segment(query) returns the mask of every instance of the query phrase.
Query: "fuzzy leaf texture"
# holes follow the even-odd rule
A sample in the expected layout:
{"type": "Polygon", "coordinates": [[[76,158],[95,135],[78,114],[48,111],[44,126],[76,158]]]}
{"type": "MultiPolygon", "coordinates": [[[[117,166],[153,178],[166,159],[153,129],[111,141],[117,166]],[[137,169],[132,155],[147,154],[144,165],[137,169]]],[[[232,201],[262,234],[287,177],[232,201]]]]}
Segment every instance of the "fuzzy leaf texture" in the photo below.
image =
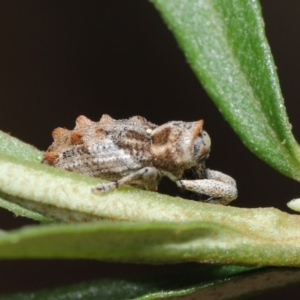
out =
{"type": "Polygon", "coordinates": [[[282,173],[300,182],[300,152],[299,147],[292,134],[285,108],[277,76],[276,69],[265,34],[259,1],[255,0],[243,1],[234,0],[151,0],[175,36],[196,75],[221,112],[248,148],[268,164],[282,173]]]}
{"type": "Polygon", "coordinates": [[[300,216],[286,214],[273,208],[244,209],[219,205],[212,205],[126,187],[104,194],[93,193],[92,188],[98,183],[99,179],[57,169],[39,164],[40,152],[7,135],[1,135],[1,141],[8,146],[0,149],[0,197],[4,200],[13,212],[16,207],[24,207],[27,212],[24,216],[31,217],[30,212],[37,213],[48,221],[53,220],[61,222],[89,222],[85,224],[58,224],[28,227],[0,234],[0,259],[33,258],[81,258],[113,261],[153,263],[175,263],[193,261],[209,263],[286,266],[300,266],[299,232],[300,216]],[[18,157],[21,151],[24,155],[24,148],[27,152],[27,159],[18,157]]]}

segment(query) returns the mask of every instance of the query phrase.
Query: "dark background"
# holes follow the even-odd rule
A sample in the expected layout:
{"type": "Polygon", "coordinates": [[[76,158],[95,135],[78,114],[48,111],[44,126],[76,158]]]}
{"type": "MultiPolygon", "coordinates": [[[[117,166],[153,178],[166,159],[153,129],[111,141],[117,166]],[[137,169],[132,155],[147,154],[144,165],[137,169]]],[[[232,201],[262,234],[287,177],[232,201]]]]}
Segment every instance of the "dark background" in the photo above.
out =
{"type": "MultiPolygon", "coordinates": [[[[0,118],[0,129],[44,150],[52,143],[51,132],[57,126],[73,128],[76,117],[83,114],[96,121],[104,112],[117,119],[140,114],[157,125],[170,120],[194,121],[203,118],[213,143],[212,153],[208,163],[208,167],[228,173],[238,181],[239,197],[233,205],[244,207],[274,206],[290,212],[286,205],[289,200],[300,197],[299,184],[278,173],[257,158],[245,147],[220,114],[195,77],[173,37],[150,2],[145,0],[97,0],[31,1],[1,0],[0,5],[0,35],[1,39],[0,54],[0,97],[1,101],[0,118]]],[[[262,0],[262,4],[267,34],[277,67],[287,109],[295,136],[300,140],[299,104],[300,85],[299,80],[300,60],[299,56],[300,2],[295,0],[262,0]]],[[[113,276],[131,273],[135,275],[150,272],[160,272],[161,267],[135,266],[91,262],[57,261],[24,261],[20,262],[0,262],[0,293],[54,286],[107,275],[113,276]],[[23,278],[25,272],[30,281],[23,278]]],[[[11,229],[30,222],[0,210],[0,229],[11,229]]],[[[278,292],[269,296],[274,300],[278,292]]]]}

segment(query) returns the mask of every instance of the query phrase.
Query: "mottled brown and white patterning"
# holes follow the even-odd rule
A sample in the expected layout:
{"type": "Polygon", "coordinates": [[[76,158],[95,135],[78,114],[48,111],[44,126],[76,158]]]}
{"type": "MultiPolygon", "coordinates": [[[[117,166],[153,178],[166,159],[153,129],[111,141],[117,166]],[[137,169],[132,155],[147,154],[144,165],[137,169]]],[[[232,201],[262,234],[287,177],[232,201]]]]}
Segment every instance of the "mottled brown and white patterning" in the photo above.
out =
{"type": "Polygon", "coordinates": [[[44,154],[42,163],[66,170],[113,181],[109,183],[99,184],[95,189],[100,192],[105,192],[111,189],[127,184],[152,191],[156,191],[162,177],[167,176],[181,188],[191,191],[194,195],[203,194],[210,197],[205,202],[227,204],[238,196],[235,181],[229,176],[219,172],[210,170],[205,168],[205,162],[209,155],[211,144],[210,137],[203,129],[203,120],[193,122],[171,121],[160,126],[151,123],[141,116],[135,116],[128,119],[116,120],[107,115],[103,115],[99,122],[94,122],[83,116],[77,118],[74,130],[69,130],[58,127],[52,133],[54,142],[44,154]]]}

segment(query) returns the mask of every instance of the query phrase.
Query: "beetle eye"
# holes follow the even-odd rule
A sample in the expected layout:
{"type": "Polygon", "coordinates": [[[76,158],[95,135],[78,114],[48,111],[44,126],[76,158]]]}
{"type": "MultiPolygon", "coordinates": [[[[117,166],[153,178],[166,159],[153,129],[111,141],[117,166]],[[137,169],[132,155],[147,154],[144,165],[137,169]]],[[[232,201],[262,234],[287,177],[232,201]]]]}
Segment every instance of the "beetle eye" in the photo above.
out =
{"type": "Polygon", "coordinates": [[[202,131],[200,135],[196,138],[194,145],[194,156],[196,160],[197,161],[199,161],[208,158],[210,150],[211,145],[211,141],[209,136],[206,131],[202,131]]]}

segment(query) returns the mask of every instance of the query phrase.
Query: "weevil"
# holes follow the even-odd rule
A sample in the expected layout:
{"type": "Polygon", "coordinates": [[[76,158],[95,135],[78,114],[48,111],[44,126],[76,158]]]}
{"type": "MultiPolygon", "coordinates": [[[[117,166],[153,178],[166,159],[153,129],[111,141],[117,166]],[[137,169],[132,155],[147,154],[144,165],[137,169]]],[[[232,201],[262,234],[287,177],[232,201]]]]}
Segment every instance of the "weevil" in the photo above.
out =
{"type": "Polygon", "coordinates": [[[112,181],[99,184],[93,189],[101,193],[126,185],[129,185],[152,191],[156,191],[163,176],[167,177],[176,183],[178,187],[191,192],[194,198],[201,198],[196,195],[207,195],[206,202],[226,205],[237,197],[236,181],[229,176],[220,172],[211,170],[205,167],[205,163],[210,154],[211,142],[209,135],[203,128],[203,120],[193,122],[171,121],[159,126],[148,121],[140,116],[135,116],[128,119],[115,120],[105,113],[98,122],[94,122],[84,116],[79,116],[76,120],[76,125],[73,130],[57,127],[52,133],[54,141],[43,156],[42,163],[58,168],[112,181]]]}

